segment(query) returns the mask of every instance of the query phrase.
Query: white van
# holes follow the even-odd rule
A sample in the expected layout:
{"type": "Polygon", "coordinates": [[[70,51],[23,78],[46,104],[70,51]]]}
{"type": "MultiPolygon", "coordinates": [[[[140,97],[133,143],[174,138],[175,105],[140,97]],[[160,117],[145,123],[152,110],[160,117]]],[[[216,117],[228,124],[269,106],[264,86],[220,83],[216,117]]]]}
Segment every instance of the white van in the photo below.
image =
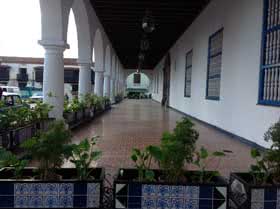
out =
{"type": "Polygon", "coordinates": [[[2,87],[3,92],[11,93],[15,93],[20,95],[20,91],[19,87],[15,86],[0,86],[1,89],[2,87]]]}

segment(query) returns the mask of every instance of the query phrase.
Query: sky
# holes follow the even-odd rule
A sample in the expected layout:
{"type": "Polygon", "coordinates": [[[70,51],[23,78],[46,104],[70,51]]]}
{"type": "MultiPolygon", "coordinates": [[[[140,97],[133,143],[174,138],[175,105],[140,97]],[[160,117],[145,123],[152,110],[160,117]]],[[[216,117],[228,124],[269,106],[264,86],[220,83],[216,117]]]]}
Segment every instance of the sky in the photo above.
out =
{"type": "MultiPolygon", "coordinates": [[[[0,0],[0,27],[1,25],[0,34],[0,56],[7,56],[30,57],[44,57],[44,48],[37,43],[41,38],[41,18],[39,0],[0,0]]],[[[75,22],[73,13],[71,10],[69,19],[68,34],[67,41],[70,46],[70,49],[65,50],[64,55],[65,58],[77,58],[78,53],[77,34],[75,22]]]]}

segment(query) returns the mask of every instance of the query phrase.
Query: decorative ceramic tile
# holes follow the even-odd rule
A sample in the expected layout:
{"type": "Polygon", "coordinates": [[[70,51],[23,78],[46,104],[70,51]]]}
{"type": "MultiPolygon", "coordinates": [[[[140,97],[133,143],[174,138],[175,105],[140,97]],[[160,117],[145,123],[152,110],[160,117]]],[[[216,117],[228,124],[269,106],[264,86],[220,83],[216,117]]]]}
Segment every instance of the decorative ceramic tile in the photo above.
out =
{"type": "Polygon", "coordinates": [[[276,209],[280,209],[280,203],[279,199],[278,199],[276,207],[276,209]]]}
{"type": "Polygon", "coordinates": [[[170,196],[179,198],[180,197],[184,197],[185,195],[185,187],[183,186],[170,186],[169,188],[170,192],[170,196]]]}
{"type": "Polygon", "coordinates": [[[251,192],[251,200],[252,204],[254,202],[264,202],[264,189],[252,189],[251,192]]]}
{"type": "Polygon", "coordinates": [[[252,202],[251,205],[251,209],[264,209],[264,204],[259,202],[252,202]]]}
{"type": "Polygon", "coordinates": [[[165,185],[158,185],[157,188],[157,195],[160,197],[169,197],[171,196],[171,192],[170,191],[169,186],[165,185]]]}
{"type": "Polygon", "coordinates": [[[271,188],[267,187],[269,188],[265,188],[264,193],[264,200],[267,201],[277,201],[277,188],[275,187],[269,187],[271,188]]]}
{"type": "Polygon", "coordinates": [[[73,208],[73,196],[71,195],[67,195],[63,196],[60,196],[59,199],[59,206],[63,208],[73,208]]]}
{"type": "Polygon", "coordinates": [[[183,209],[185,208],[184,203],[184,199],[182,198],[172,198],[170,204],[170,209],[183,209]]]}
{"type": "Polygon", "coordinates": [[[142,202],[141,206],[142,204],[142,209],[156,209],[157,205],[157,203],[156,198],[146,197],[142,197],[142,202]]]}
{"type": "Polygon", "coordinates": [[[171,205],[171,199],[169,198],[164,197],[161,197],[157,198],[156,205],[157,203],[157,209],[170,209],[171,205]]]}
{"type": "Polygon", "coordinates": [[[87,196],[88,194],[87,201],[87,207],[92,208],[98,208],[100,205],[100,184],[98,183],[88,183],[87,186],[87,196]]]}
{"type": "Polygon", "coordinates": [[[87,194],[90,195],[99,195],[100,193],[100,184],[98,183],[88,183],[87,186],[87,194]]]}
{"type": "Polygon", "coordinates": [[[199,209],[199,200],[195,200],[194,199],[190,200],[185,200],[185,209],[199,209]]]}
{"type": "Polygon", "coordinates": [[[213,197],[213,193],[214,187],[210,186],[200,186],[199,191],[199,198],[202,199],[212,199],[213,197]]]}
{"type": "Polygon", "coordinates": [[[88,196],[87,201],[87,208],[99,208],[100,204],[100,196],[88,196]]]}
{"type": "Polygon", "coordinates": [[[45,196],[44,201],[44,207],[49,208],[58,208],[59,206],[59,196],[45,196]]]}
{"type": "Polygon", "coordinates": [[[157,186],[155,185],[143,185],[142,188],[142,196],[157,196],[157,186]]]}
{"type": "Polygon", "coordinates": [[[199,187],[195,186],[186,186],[185,189],[185,196],[186,200],[199,199],[199,194],[200,190],[199,187]]]}
{"type": "Polygon", "coordinates": [[[28,196],[15,196],[14,203],[14,207],[17,208],[28,208],[29,206],[29,200],[28,196]]]}
{"type": "Polygon", "coordinates": [[[62,183],[60,184],[59,185],[59,195],[73,195],[74,191],[74,187],[73,183],[62,183]]]}
{"type": "Polygon", "coordinates": [[[279,201],[280,203],[280,188],[278,188],[277,191],[277,201],[279,201]]]}
{"type": "Polygon", "coordinates": [[[44,184],[44,194],[47,195],[58,195],[59,193],[59,184],[55,183],[46,183],[48,184],[44,184]]]}
{"type": "Polygon", "coordinates": [[[44,193],[44,184],[40,183],[33,183],[29,184],[29,191],[30,193],[28,194],[33,195],[43,195],[44,193]]]}
{"type": "Polygon", "coordinates": [[[43,206],[43,200],[44,200],[43,196],[33,195],[35,196],[30,196],[29,201],[29,208],[42,208],[43,206]]]}
{"type": "Polygon", "coordinates": [[[30,188],[30,185],[27,183],[15,183],[14,186],[14,191],[15,195],[28,195],[30,191],[29,192],[30,188]]]}

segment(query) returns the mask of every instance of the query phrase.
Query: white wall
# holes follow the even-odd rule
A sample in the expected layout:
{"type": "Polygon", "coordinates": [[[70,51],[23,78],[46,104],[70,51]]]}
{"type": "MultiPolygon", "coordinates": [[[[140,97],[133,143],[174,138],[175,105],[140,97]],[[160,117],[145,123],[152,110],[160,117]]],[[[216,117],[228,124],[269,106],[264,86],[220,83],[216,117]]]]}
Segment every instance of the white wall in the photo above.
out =
{"type": "Polygon", "coordinates": [[[141,79],[139,84],[135,84],[134,81],[134,75],[136,73],[134,73],[130,75],[129,75],[126,80],[126,85],[128,89],[132,89],[130,88],[137,89],[147,89],[147,90],[149,89],[150,81],[149,79],[145,74],[141,73],[141,79]]]}
{"type": "MultiPolygon", "coordinates": [[[[225,130],[263,146],[269,146],[263,139],[263,135],[268,128],[279,119],[280,107],[274,107],[257,105],[258,99],[262,26],[263,8],[263,0],[213,0],[209,5],[179,39],[170,50],[171,58],[171,69],[170,106],[178,110],[225,130]],[[221,86],[220,101],[205,100],[207,69],[208,43],[209,36],[216,32],[224,26],[223,54],[222,61],[221,86]],[[185,54],[193,48],[192,90],[191,94],[191,98],[184,98],[185,54]]],[[[152,94],[155,100],[160,101],[162,96],[162,79],[160,79],[160,92],[152,94]]],[[[155,69],[154,75],[162,72],[163,66],[163,59],[155,69]]]]}

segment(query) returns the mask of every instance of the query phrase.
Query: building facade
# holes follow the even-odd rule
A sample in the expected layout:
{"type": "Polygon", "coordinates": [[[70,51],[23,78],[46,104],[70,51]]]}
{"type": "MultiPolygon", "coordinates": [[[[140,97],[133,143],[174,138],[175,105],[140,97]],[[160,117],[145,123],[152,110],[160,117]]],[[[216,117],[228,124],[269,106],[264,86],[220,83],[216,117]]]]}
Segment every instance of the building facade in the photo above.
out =
{"type": "Polygon", "coordinates": [[[279,105],[280,101],[280,76],[279,72],[280,58],[279,1],[249,0],[213,0],[207,7],[171,48],[168,53],[156,67],[153,78],[153,100],[161,102],[165,90],[163,86],[164,80],[164,70],[170,68],[170,75],[169,106],[188,115],[227,132],[238,139],[245,140],[263,146],[269,145],[262,139],[266,130],[279,119],[280,113],[279,105]],[[169,67],[166,61],[168,55],[170,59],[169,67]]]}

